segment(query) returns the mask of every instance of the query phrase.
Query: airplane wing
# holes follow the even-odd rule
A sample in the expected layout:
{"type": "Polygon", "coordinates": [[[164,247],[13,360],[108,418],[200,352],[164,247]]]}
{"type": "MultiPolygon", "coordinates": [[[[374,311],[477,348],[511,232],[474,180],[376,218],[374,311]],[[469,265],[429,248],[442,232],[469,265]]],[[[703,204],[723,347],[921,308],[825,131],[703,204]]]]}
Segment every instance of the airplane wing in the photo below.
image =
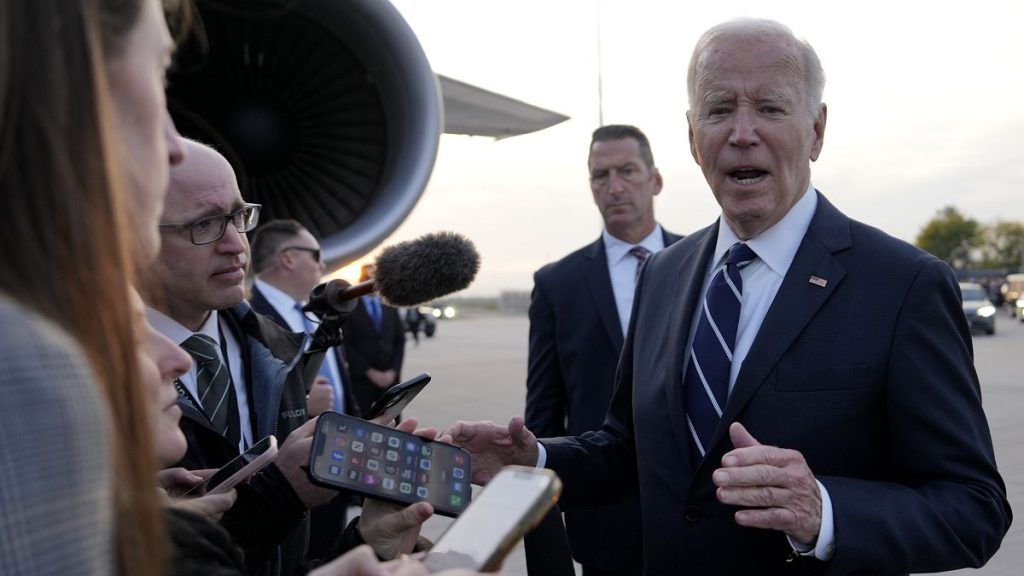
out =
{"type": "Polygon", "coordinates": [[[444,112],[444,133],[493,137],[499,139],[530,133],[544,129],[567,120],[567,116],[548,110],[447,77],[438,75],[443,98],[444,112]]]}

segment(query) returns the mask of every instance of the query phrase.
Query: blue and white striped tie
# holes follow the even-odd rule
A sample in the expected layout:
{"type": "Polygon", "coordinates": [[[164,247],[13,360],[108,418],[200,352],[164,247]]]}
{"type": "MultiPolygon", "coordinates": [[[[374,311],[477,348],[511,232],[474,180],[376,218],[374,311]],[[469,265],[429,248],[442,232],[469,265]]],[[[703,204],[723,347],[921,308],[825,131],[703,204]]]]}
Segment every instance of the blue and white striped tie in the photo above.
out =
{"type": "Polygon", "coordinates": [[[689,363],[683,379],[687,421],[693,441],[691,448],[697,463],[703,459],[710,448],[709,443],[721,418],[728,394],[730,372],[742,299],[742,280],[739,270],[757,258],[756,254],[745,244],[737,243],[731,247],[726,256],[725,264],[714,274],[704,299],[698,325],[690,352],[689,363]]]}

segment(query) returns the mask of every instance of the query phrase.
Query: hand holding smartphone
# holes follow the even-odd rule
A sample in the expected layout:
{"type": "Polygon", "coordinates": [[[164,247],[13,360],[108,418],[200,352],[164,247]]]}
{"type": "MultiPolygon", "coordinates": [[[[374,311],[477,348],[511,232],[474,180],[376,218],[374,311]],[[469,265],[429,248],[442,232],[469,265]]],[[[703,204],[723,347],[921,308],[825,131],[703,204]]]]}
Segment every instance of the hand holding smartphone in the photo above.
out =
{"type": "Polygon", "coordinates": [[[431,376],[427,373],[423,373],[408,380],[390,387],[372,404],[367,413],[363,415],[364,419],[387,423],[396,418],[431,380],[431,376]]]}
{"type": "Polygon", "coordinates": [[[539,523],[556,502],[561,491],[561,483],[556,474],[550,470],[506,465],[477,496],[473,502],[437,541],[424,558],[423,563],[431,573],[454,568],[461,568],[487,572],[498,571],[506,555],[527,532],[539,523]]]}
{"type": "Polygon", "coordinates": [[[277,439],[273,436],[267,436],[255,444],[243,453],[230,461],[205,480],[188,491],[182,496],[199,496],[207,494],[218,494],[226,492],[247,479],[274,460],[277,453],[277,439]]]}
{"type": "Polygon", "coordinates": [[[467,507],[471,498],[470,476],[472,456],[463,449],[335,412],[326,412],[319,417],[310,456],[309,477],[316,484],[402,504],[429,501],[438,514],[456,517],[467,507]]]}

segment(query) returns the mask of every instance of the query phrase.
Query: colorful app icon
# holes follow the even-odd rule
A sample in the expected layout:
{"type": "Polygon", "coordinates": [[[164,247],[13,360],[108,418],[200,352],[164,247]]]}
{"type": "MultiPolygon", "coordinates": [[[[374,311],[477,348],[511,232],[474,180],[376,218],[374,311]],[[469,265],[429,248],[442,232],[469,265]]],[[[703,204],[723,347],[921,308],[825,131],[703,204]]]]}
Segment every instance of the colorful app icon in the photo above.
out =
{"type": "Polygon", "coordinates": [[[355,436],[358,438],[365,438],[367,434],[367,433],[366,429],[357,427],[356,429],[355,427],[355,436]]]}
{"type": "Polygon", "coordinates": [[[345,452],[341,450],[334,450],[331,455],[332,459],[338,461],[345,461],[345,452]]]}
{"type": "Polygon", "coordinates": [[[386,490],[394,490],[396,485],[395,480],[390,478],[383,478],[381,483],[382,487],[386,490]]]}
{"type": "Polygon", "coordinates": [[[454,455],[454,462],[459,465],[464,465],[465,463],[465,456],[462,454],[458,453],[454,455]]]}
{"type": "Polygon", "coordinates": [[[417,446],[415,442],[411,441],[406,441],[405,444],[405,450],[411,452],[416,452],[417,450],[417,446]]]}
{"type": "Polygon", "coordinates": [[[376,486],[379,482],[379,478],[377,475],[370,473],[366,473],[363,475],[362,482],[369,486],[376,486]]]}
{"type": "Polygon", "coordinates": [[[451,505],[457,507],[461,507],[463,503],[463,499],[461,495],[453,494],[450,498],[451,505]]]}
{"type": "Polygon", "coordinates": [[[330,465],[329,468],[329,474],[337,476],[341,474],[341,467],[337,465],[330,465]]]}
{"type": "Polygon", "coordinates": [[[416,493],[419,498],[427,498],[429,495],[429,491],[427,487],[423,486],[418,486],[416,489],[416,493]]]}
{"type": "Polygon", "coordinates": [[[422,472],[418,474],[417,479],[418,483],[423,484],[429,484],[430,480],[430,478],[429,474],[425,472],[422,472]]]}
{"type": "Polygon", "coordinates": [[[402,479],[409,480],[413,478],[414,473],[412,469],[403,469],[400,475],[402,479]]]}
{"type": "Polygon", "coordinates": [[[382,443],[384,439],[383,433],[373,431],[370,436],[371,442],[376,443],[382,443]]]}
{"type": "Polygon", "coordinates": [[[393,462],[397,462],[399,458],[399,453],[394,450],[387,450],[385,456],[387,460],[393,462]]]}
{"type": "Polygon", "coordinates": [[[461,482],[455,481],[457,482],[453,482],[452,487],[453,487],[453,491],[458,492],[463,492],[464,490],[464,484],[461,482]]]}
{"type": "Polygon", "coordinates": [[[420,469],[425,470],[430,470],[431,468],[431,461],[427,459],[421,459],[419,463],[419,465],[420,469]]]}
{"type": "Polygon", "coordinates": [[[387,442],[388,446],[392,448],[399,448],[401,445],[401,440],[397,437],[388,437],[387,442]]]}
{"type": "Polygon", "coordinates": [[[360,441],[354,440],[351,444],[351,451],[361,453],[364,451],[364,443],[360,441]]]}
{"type": "Polygon", "coordinates": [[[452,474],[454,478],[459,479],[464,479],[465,475],[464,470],[461,468],[456,468],[452,470],[452,474]]]}
{"type": "Polygon", "coordinates": [[[358,482],[361,476],[360,470],[350,469],[347,474],[348,479],[353,482],[358,482]]]}
{"type": "Polygon", "coordinates": [[[387,474],[392,475],[396,475],[398,470],[396,465],[391,464],[387,464],[384,468],[384,472],[387,474]]]}
{"type": "Polygon", "coordinates": [[[427,457],[431,456],[433,452],[432,447],[425,445],[421,447],[421,453],[422,455],[427,457]]]}
{"type": "Polygon", "coordinates": [[[348,442],[346,437],[336,437],[334,440],[334,446],[339,448],[343,448],[347,447],[348,442]]]}
{"type": "Polygon", "coordinates": [[[368,459],[366,465],[367,469],[371,471],[379,471],[380,467],[380,463],[379,460],[373,459],[368,459]]]}
{"type": "Polygon", "coordinates": [[[357,467],[362,467],[364,460],[362,456],[354,455],[351,456],[349,461],[352,466],[357,467]]]}
{"type": "Polygon", "coordinates": [[[401,482],[399,486],[399,491],[403,494],[407,494],[407,495],[412,493],[412,485],[407,482],[401,482]]]}

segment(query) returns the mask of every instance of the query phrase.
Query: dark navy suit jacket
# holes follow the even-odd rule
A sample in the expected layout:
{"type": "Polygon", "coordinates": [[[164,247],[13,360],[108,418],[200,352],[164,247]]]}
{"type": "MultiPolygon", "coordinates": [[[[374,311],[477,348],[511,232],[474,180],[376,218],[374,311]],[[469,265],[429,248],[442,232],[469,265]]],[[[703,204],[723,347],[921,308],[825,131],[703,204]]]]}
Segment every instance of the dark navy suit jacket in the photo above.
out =
{"type": "MultiPolygon", "coordinates": [[[[582,434],[600,428],[612,397],[615,372],[624,339],[610,278],[603,238],[536,271],[529,314],[530,328],[525,423],[530,430],[540,437],[582,434]]],[[[639,503],[635,497],[627,501],[596,510],[581,510],[566,513],[567,532],[573,555],[581,564],[606,570],[621,569],[638,572],[641,549],[639,503]]],[[[669,246],[681,237],[663,230],[664,244],[669,246]]]]}
{"type": "Polygon", "coordinates": [[[819,194],[817,211],[739,373],[707,457],[699,466],[691,462],[681,380],[682,360],[719,224],[699,231],[650,258],[642,273],[616,381],[616,393],[601,431],[576,437],[545,440],[549,465],[566,483],[560,504],[567,508],[612,500],[638,484],[642,506],[646,574],[795,574],[808,571],[832,574],[904,574],[982,565],[997,549],[1012,519],[1003,482],[998,472],[973,361],[972,345],[955,277],[947,265],[932,256],[843,215],[819,194]],[[834,508],[836,547],[831,562],[785,561],[791,550],[782,532],[739,527],[732,518],[736,509],[718,503],[710,475],[731,445],[726,428],[732,421],[742,422],[759,442],[801,451],[818,480],[828,489],[834,508]],[[808,281],[813,275],[827,281],[823,287],[808,281]]]}
{"type": "Polygon", "coordinates": [[[405,325],[395,308],[386,304],[381,306],[381,327],[379,333],[365,307],[365,303],[361,297],[355,308],[343,327],[344,343],[353,384],[353,392],[363,413],[366,413],[376,400],[383,394],[384,390],[376,386],[365,374],[370,367],[379,370],[394,369],[396,374],[395,385],[401,381],[401,369],[404,358],[405,334],[405,325]]]}

